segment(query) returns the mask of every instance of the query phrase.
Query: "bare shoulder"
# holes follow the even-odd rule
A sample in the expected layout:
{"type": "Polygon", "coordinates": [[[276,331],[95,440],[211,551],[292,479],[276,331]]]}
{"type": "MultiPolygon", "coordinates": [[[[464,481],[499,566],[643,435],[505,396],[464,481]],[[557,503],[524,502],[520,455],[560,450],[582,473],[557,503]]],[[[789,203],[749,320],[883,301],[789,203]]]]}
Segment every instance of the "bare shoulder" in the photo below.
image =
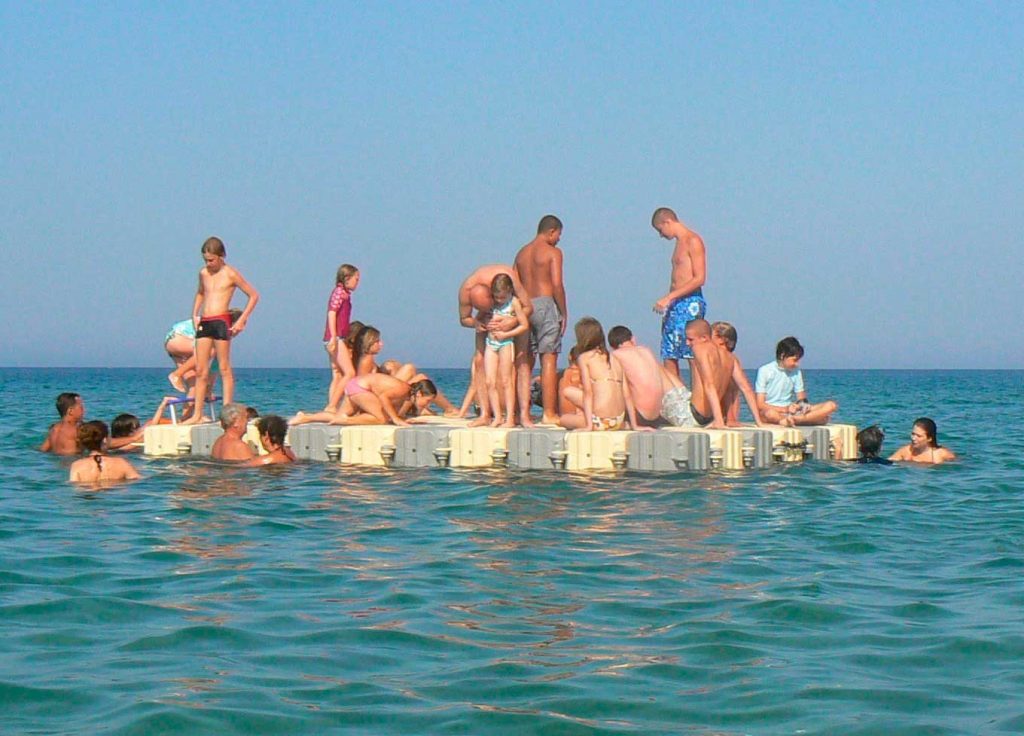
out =
{"type": "Polygon", "coordinates": [[[705,246],[704,242],[700,235],[693,231],[689,231],[683,240],[688,250],[704,250],[705,246]]]}

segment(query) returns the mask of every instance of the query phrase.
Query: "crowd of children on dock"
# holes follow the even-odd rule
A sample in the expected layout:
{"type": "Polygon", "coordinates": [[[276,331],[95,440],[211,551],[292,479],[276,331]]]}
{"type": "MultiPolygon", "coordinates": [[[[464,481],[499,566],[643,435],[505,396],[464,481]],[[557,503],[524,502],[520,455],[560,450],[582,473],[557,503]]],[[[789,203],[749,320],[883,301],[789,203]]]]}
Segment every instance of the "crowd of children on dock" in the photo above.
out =
{"type": "MultiPolygon", "coordinates": [[[[735,353],[737,330],[727,322],[707,323],[703,288],[706,276],[705,243],[668,208],[657,209],[651,224],[663,238],[674,240],[669,291],[652,305],[662,317],[661,361],[621,324],[606,332],[593,316],[576,321],[568,368],[558,372],[557,363],[567,325],[568,308],[562,274],[561,221],[551,214],[541,218],[535,238],[520,249],[512,263],[480,266],[463,281],[458,294],[461,324],[476,333],[470,387],[457,409],[414,364],[379,359],[384,344],[378,329],[352,320],[352,295],[360,283],[360,271],[349,263],[340,266],[328,303],[323,340],[332,373],[326,404],[320,412],[299,412],[289,421],[274,415],[259,418],[257,425],[266,454],[256,455],[242,439],[248,419],[246,408],[234,403],[234,379],[230,350],[231,339],[242,332],[261,295],[237,270],[227,264],[224,243],[216,237],[206,239],[191,319],[174,324],[164,343],[177,368],[167,378],[176,389],[189,392],[182,423],[204,422],[204,407],[218,372],[222,381],[224,433],[213,448],[213,458],[262,465],[295,461],[285,442],[288,425],[315,421],[336,424],[406,424],[435,407],[447,416],[467,417],[474,403],[479,411],[469,426],[535,427],[531,409],[535,387],[542,410],[539,423],[572,429],[649,431],[661,426],[739,427],[740,397],[744,397],[756,425],[826,425],[839,406],[831,400],[810,404],[799,365],[805,349],[794,336],[778,341],[775,359],[759,368],[752,388],[735,353]],[[248,297],[242,310],[229,307],[236,289],[248,297]],[[690,387],[681,380],[679,360],[689,363],[690,387]],[[533,379],[534,362],[540,357],[540,376],[533,379]]],[[[129,461],[110,454],[137,446],[144,429],[131,414],[115,418],[109,434],[105,422],[84,422],[85,405],[76,393],[62,393],[56,401],[61,420],[53,425],[40,450],[68,455],[89,453],[71,465],[70,480],[84,483],[139,477],[129,461]]],[[[939,464],[955,457],[937,443],[935,423],[926,417],[915,420],[910,442],[889,459],[939,464]]],[[[873,425],[857,434],[862,462],[890,462],[880,457],[883,432],[873,425]]],[[[182,400],[166,396],[151,421],[160,421],[168,404],[182,400]]]]}

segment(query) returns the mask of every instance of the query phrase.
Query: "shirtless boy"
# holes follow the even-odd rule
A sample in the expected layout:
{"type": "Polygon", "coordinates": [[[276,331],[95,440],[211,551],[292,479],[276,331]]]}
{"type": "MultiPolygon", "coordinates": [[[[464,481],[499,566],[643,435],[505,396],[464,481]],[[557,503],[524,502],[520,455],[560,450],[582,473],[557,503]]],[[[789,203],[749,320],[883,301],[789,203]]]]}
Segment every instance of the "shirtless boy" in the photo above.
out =
{"type": "Polygon", "coordinates": [[[778,342],[776,350],[776,360],[761,366],[758,370],[755,382],[756,397],[761,415],[765,421],[789,426],[827,424],[838,407],[837,403],[831,400],[815,404],[809,404],[799,363],[805,350],[795,337],[789,336],[778,342]]]}
{"type": "MultiPolygon", "coordinates": [[[[513,330],[518,320],[514,317],[502,317],[492,318],[491,311],[494,307],[491,291],[491,285],[495,276],[502,273],[510,276],[526,317],[530,318],[533,311],[532,301],[513,267],[502,264],[480,266],[461,283],[458,295],[460,324],[476,331],[476,343],[472,366],[472,378],[476,397],[481,409],[481,418],[492,416],[492,408],[488,404],[483,365],[485,341],[488,330],[513,330]]],[[[517,381],[518,399],[521,425],[528,427],[534,426],[530,416],[529,376],[530,370],[527,361],[529,337],[522,335],[516,339],[516,369],[526,374],[526,381],[517,381]]],[[[494,414],[500,413],[500,407],[494,407],[494,414]]]]}
{"type": "Polygon", "coordinates": [[[732,427],[741,426],[739,419],[739,397],[741,393],[747,402],[756,424],[762,425],[754,391],[735,352],[738,336],[736,329],[730,322],[718,321],[711,325],[711,340],[718,348],[733,357],[733,381],[722,401],[726,414],[726,425],[732,427]]]}
{"type": "Polygon", "coordinates": [[[630,329],[620,325],[612,328],[608,334],[608,341],[614,355],[622,367],[624,380],[623,391],[630,424],[634,429],[647,430],[666,424],[662,417],[663,405],[667,403],[671,406],[677,396],[687,403],[690,394],[679,377],[673,374],[663,365],[659,363],[650,349],[637,344],[630,329]]]}
{"type": "Polygon", "coordinates": [[[194,301],[192,313],[196,329],[196,365],[195,408],[191,417],[182,423],[189,424],[203,421],[203,409],[208,390],[211,353],[215,353],[219,363],[223,386],[223,403],[231,403],[234,391],[234,380],[230,357],[230,340],[243,331],[249,317],[259,300],[259,294],[240,273],[225,263],[226,250],[222,241],[215,237],[209,237],[200,249],[206,265],[199,272],[198,288],[194,301]],[[246,294],[248,301],[239,318],[232,323],[229,313],[230,302],[236,288],[246,294]]]}
{"type": "Polygon", "coordinates": [[[685,327],[689,321],[705,317],[706,305],[702,292],[706,277],[706,256],[704,244],[700,236],[681,223],[672,210],[664,207],[656,209],[652,217],[652,225],[663,238],[676,240],[671,261],[670,291],[655,303],[653,308],[655,312],[663,315],[662,330],[661,357],[665,365],[676,377],[680,376],[678,361],[682,358],[692,361],[693,355],[685,340],[685,327]]]}
{"type": "Polygon", "coordinates": [[[676,426],[695,426],[717,428],[725,428],[723,401],[733,383],[734,356],[727,351],[721,350],[712,342],[710,324],[699,318],[686,323],[685,340],[693,355],[691,375],[692,391],[688,407],[674,406],[671,414],[663,415],[676,426]]]}
{"type": "Polygon", "coordinates": [[[220,416],[220,422],[224,432],[213,444],[211,452],[213,459],[229,461],[243,461],[251,459],[255,454],[243,438],[247,431],[248,415],[245,405],[230,403],[223,405],[220,416]]]}
{"type": "Polygon", "coordinates": [[[557,247],[562,233],[562,223],[555,215],[546,215],[539,221],[536,237],[520,249],[514,261],[515,269],[533,304],[533,312],[530,318],[529,352],[526,358],[528,370],[521,373],[517,380],[529,379],[533,369],[535,356],[539,354],[541,367],[542,423],[557,423],[559,418],[557,410],[558,388],[557,363],[567,323],[567,305],[563,279],[563,252],[557,247]]]}
{"type": "Polygon", "coordinates": [[[38,449],[43,452],[48,452],[59,455],[77,455],[80,451],[78,436],[78,431],[85,414],[85,405],[78,393],[66,392],[58,395],[56,405],[60,420],[51,426],[45,439],[38,449]]]}

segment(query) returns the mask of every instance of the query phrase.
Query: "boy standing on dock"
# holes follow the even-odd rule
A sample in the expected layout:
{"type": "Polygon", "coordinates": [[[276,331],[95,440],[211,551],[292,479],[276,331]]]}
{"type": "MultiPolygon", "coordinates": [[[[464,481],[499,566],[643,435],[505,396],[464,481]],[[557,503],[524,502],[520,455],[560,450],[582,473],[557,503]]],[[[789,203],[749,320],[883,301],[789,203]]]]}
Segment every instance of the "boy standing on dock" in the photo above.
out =
{"type": "Polygon", "coordinates": [[[184,424],[203,422],[203,410],[209,384],[211,354],[215,353],[219,363],[223,386],[223,401],[225,405],[232,402],[234,393],[234,380],[230,357],[230,339],[242,332],[249,316],[259,300],[259,294],[240,273],[225,263],[226,250],[222,240],[212,236],[204,242],[201,251],[205,264],[199,273],[198,287],[192,310],[193,320],[196,326],[196,366],[195,407],[192,415],[184,424]],[[232,323],[229,311],[231,299],[237,287],[247,295],[248,301],[239,318],[232,323]]]}
{"type": "Polygon", "coordinates": [[[540,355],[541,370],[542,422],[546,424],[557,424],[559,419],[557,401],[558,384],[557,363],[567,323],[567,303],[563,280],[563,252],[557,247],[562,233],[562,223],[555,215],[545,215],[538,224],[536,237],[520,249],[514,261],[515,269],[533,304],[533,312],[530,318],[529,351],[526,361],[528,369],[519,372],[518,383],[530,380],[536,355],[540,355]]]}
{"type": "Polygon", "coordinates": [[[687,323],[705,316],[706,304],[701,291],[706,279],[706,257],[705,246],[700,236],[681,223],[672,209],[660,207],[652,215],[652,225],[663,238],[676,240],[671,262],[670,291],[654,304],[653,311],[663,315],[662,330],[661,357],[666,368],[679,377],[679,358],[690,360],[692,369],[693,353],[686,344],[685,331],[687,323]]]}

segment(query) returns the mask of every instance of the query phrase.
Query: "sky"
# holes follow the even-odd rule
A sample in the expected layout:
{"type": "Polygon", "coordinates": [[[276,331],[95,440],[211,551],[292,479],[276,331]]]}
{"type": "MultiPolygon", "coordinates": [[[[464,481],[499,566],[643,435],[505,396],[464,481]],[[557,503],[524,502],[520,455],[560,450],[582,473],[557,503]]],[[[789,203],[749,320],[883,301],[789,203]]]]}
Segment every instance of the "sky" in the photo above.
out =
{"type": "Polygon", "coordinates": [[[576,3],[31,3],[0,0],[0,311],[0,366],[168,366],[162,342],[170,324],[189,317],[205,238],[217,234],[227,245],[228,259],[261,293],[261,302],[232,350],[235,367],[327,367],[321,339],[337,266],[351,262],[362,271],[352,316],[382,330],[384,354],[426,367],[467,367],[472,335],[457,323],[457,286],[478,265],[510,262],[547,212],[561,217],[570,324],[584,315],[631,327],[641,342],[657,347],[660,321],[650,307],[668,291],[670,245],[649,226],[655,207],[670,206],[706,243],[708,318],[732,321],[739,331],[738,353],[749,368],[773,359],[775,342],[792,333],[804,344],[806,368],[1023,368],[1024,3],[656,3],[598,2],[576,3]]]}

